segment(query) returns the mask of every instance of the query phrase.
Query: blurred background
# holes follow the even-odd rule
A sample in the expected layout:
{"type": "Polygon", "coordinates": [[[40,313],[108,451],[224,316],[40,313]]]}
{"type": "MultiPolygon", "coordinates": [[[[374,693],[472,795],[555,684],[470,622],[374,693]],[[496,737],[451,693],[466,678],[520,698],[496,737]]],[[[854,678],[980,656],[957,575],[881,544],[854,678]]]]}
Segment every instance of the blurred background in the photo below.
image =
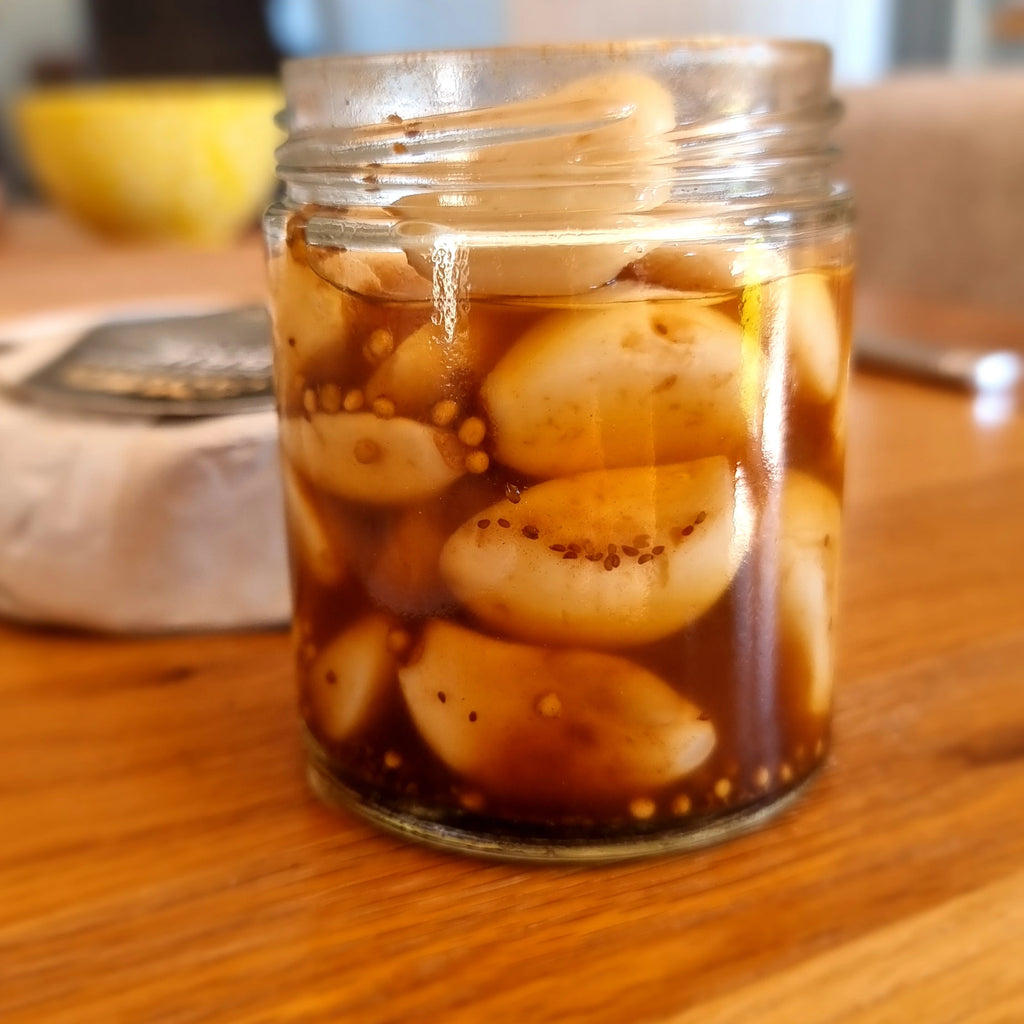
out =
{"type": "Polygon", "coordinates": [[[10,125],[10,100],[17,92],[35,84],[69,80],[163,75],[272,74],[282,57],[340,52],[379,52],[404,49],[713,33],[739,33],[816,38],[830,42],[836,54],[836,79],[840,86],[868,83],[907,69],[938,68],[966,72],[1011,65],[1024,66],[1024,0],[781,0],[767,5],[761,0],[672,0],[449,0],[183,0],[0,0],[0,106],[3,110],[2,173],[10,193],[25,194],[31,186],[10,125]]]}
{"type": "MultiPolygon", "coordinates": [[[[106,165],[87,173],[85,161],[101,149],[90,122],[72,122],[65,106],[39,115],[46,123],[31,131],[17,123],[16,96],[41,85],[150,78],[255,76],[271,86],[281,59],[292,56],[716,33],[816,38],[833,46],[835,79],[848,111],[838,137],[846,155],[840,173],[853,184],[860,201],[861,281],[925,296],[956,292],[967,302],[1024,311],[1024,148],[1024,0],[723,0],[445,0],[66,0],[0,0],[0,186],[9,206],[55,195],[50,178],[67,192],[59,206],[89,206],[103,193],[99,220],[119,204],[124,214],[127,174],[155,182],[161,167],[171,189],[188,149],[221,148],[202,173],[229,166],[220,193],[241,195],[243,174],[251,194],[222,228],[187,211],[180,195],[174,215],[210,242],[252,223],[272,180],[271,152],[277,137],[258,139],[262,162],[257,169],[250,151],[258,147],[251,127],[226,138],[225,117],[207,112],[203,138],[192,138],[184,126],[201,117],[190,108],[156,119],[152,97],[110,137],[133,140],[139,151],[120,155],[119,179],[106,165]],[[151,138],[137,137],[133,124],[143,119],[151,138]]],[[[251,124],[266,123],[266,93],[246,101],[251,124]]],[[[140,218],[151,215],[139,195],[140,218]]]]}
{"type": "MultiPolygon", "coordinates": [[[[213,306],[263,304],[267,285],[258,220],[275,188],[273,149],[282,139],[272,117],[282,104],[277,72],[282,58],[323,54],[715,34],[812,38],[832,45],[836,84],[846,112],[835,138],[843,155],[835,176],[852,184],[857,207],[857,341],[880,329],[883,344],[897,336],[989,346],[992,336],[957,328],[949,308],[1014,318],[1010,345],[1024,334],[1024,0],[590,0],[0,0],[0,374],[15,317],[103,306],[102,316],[123,316],[131,302],[164,300],[213,306]],[[885,313],[907,300],[928,312],[911,329],[886,327],[885,313]]],[[[203,523],[211,551],[237,550],[238,522],[248,522],[261,552],[258,522],[219,498],[213,503],[226,526],[224,543],[203,523]]],[[[26,427],[0,437],[0,463],[25,449],[26,427]]],[[[9,580],[60,579],[58,572],[21,570],[4,550],[9,580]]],[[[282,554],[266,593],[284,606],[282,554]]],[[[278,515],[277,476],[264,475],[269,510],[278,515]]],[[[276,443],[270,418],[263,439],[269,467],[276,443]]],[[[92,573],[85,567],[83,607],[92,610],[92,573]]],[[[19,505],[7,521],[36,523],[19,505]]],[[[267,568],[264,556],[235,562],[267,568]]],[[[46,543],[25,548],[49,555],[46,543]]]]}

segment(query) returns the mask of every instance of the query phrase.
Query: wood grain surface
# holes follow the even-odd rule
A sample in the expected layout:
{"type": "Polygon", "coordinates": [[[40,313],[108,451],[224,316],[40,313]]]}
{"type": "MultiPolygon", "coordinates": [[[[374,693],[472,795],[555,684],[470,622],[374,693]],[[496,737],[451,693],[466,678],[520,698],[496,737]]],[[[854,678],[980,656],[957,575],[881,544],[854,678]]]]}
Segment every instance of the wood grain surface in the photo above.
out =
{"type": "MultiPolygon", "coordinates": [[[[250,1024],[587,1022],[625,1024],[1015,1024],[1024,1019],[1024,419],[1013,407],[997,422],[967,396],[858,375],[852,391],[836,747],[830,765],[801,801],[758,833],[701,852],[598,868],[523,866],[477,861],[408,844],[314,801],[304,783],[284,632],[128,639],[0,626],[0,1019],[6,1024],[250,1024]]],[[[28,245],[24,219],[0,246],[0,316],[31,311],[55,300],[166,293],[212,282],[243,296],[260,290],[257,244],[192,262],[181,253],[101,250],[88,242],[28,245]]],[[[906,333],[966,330],[1001,344],[1024,339],[1024,324],[869,296],[861,322],[906,333]]],[[[62,237],[47,218],[36,227],[62,237]]]]}

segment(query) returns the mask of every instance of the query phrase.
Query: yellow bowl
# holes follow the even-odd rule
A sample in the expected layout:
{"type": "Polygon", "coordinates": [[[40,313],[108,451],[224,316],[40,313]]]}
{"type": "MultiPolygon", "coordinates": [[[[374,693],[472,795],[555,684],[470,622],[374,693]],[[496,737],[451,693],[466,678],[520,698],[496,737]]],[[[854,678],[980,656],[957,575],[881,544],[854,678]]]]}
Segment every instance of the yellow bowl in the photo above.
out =
{"type": "Polygon", "coordinates": [[[279,84],[272,80],[223,80],[199,81],[149,81],[42,89],[22,95],[13,109],[26,161],[42,193],[72,216],[104,234],[131,239],[173,239],[201,245],[222,245],[253,222],[273,191],[275,146],[283,139],[272,118],[283,102],[279,84]]]}

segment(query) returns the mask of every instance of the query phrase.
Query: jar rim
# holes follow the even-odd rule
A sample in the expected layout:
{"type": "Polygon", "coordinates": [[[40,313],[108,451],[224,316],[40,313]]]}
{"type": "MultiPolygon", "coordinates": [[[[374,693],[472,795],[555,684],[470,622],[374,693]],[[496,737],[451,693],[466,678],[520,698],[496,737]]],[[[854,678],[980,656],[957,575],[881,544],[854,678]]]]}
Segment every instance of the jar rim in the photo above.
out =
{"type": "Polygon", "coordinates": [[[636,177],[637,162],[656,167],[661,178],[703,194],[747,194],[785,188],[824,187],[834,153],[827,138],[840,108],[831,91],[831,51],[825,43],[807,40],[697,35],[691,38],[578,43],[307,58],[286,62],[283,72],[287,109],[282,119],[290,138],[278,151],[278,172],[294,198],[366,205],[395,203],[405,195],[449,188],[448,205],[464,207],[477,201],[469,194],[544,182],[561,187],[627,184],[636,177]],[[509,157],[519,142],[542,143],[559,138],[579,140],[580,146],[552,147],[557,158],[539,165],[509,157]],[[619,138],[610,127],[637,115],[644,123],[628,146],[596,141],[619,138]],[[498,108],[516,113],[496,122],[489,113],[498,108]],[[655,118],[636,113],[645,103],[655,118]]]}
{"type": "Polygon", "coordinates": [[[621,72],[652,76],[673,93],[680,122],[736,112],[786,112],[817,106],[831,97],[832,50],[821,41],[721,36],[696,36],[676,39],[567,43],[470,49],[423,50],[404,53],[345,55],[293,59],[282,64],[282,77],[286,102],[283,124],[292,133],[365,126],[396,116],[408,118],[495,105],[537,97],[586,76],[621,72]]]}
{"type": "Polygon", "coordinates": [[[828,44],[814,39],[728,35],[696,35],[690,36],[602,41],[502,45],[489,47],[451,48],[290,58],[281,63],[286,79],[308,68],[312,71],[332,67],[394,66],[397,61],[403,64],[436,63],[442,60],[469,65],[499,59],[529,58],[598,57],[625,59],[639,55],[680,54],[749,57],[760,56],[762,64],[773,63],[777,66],[800,63],[823,62],[831,67],[832,51],[828,44]]]}

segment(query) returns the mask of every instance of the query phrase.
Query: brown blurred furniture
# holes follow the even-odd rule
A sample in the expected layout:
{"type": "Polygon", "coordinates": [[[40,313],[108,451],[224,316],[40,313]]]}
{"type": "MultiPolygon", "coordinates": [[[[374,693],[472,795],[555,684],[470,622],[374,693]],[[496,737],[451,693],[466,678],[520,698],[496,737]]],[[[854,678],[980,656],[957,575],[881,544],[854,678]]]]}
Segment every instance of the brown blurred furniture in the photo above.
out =
{"type": "Polygon", "coordinates": [[[863,284],[945,302],[1024,312],[1024,72],[965,77],[927,74],[896,78],[845,92],[846,114],[837,135],[844,152],[841,168],[854,187],[859,211],[859,275],[863,284]]]}
{"type": "MultiPolygon", "coordinates": [[[[1008,1024],[1024,1020],[1024,772],[1024,572],[1024,417],[1019,407],[986,426],[970,397],[857,375],[850,402],[850,450],[835,748],[831,763],[801,800],[762,831],[706,851],[602,868],[517,866],[469,860],[410,845],[317,804],[304,784],[286,633],[124,639],[0,625],[0,1018],[6,1024],[339,1024],[880,1024],[1008,1024]]],[[[247,296],[258,294],[264,281],[257,239],[224,253],[108,248],[41,215],[16,214],[0,250],[0,318],[111,297],[147,297],[206,284],[247,296]]],[[[865,329],[1007,345],[1022,337],[1024,317],[865,294],[860,318],[865,329]]]]}
{"type": "Polygon", "coordinates": [[[275,73],[279,60],[266,26],[263,0],[89,0],[88,8],[93,52],[94,71],[101,77],[152,77],[182,75],[262,75],[275,73]]]}
{"type": "Polygon", "coordinates": [[[993,13],[992,24],[993,37],[1000,42],[1018,43],[1024,39],[1024,4],[1016,0],[1016,2],[1007,2],[993,13]]]}

